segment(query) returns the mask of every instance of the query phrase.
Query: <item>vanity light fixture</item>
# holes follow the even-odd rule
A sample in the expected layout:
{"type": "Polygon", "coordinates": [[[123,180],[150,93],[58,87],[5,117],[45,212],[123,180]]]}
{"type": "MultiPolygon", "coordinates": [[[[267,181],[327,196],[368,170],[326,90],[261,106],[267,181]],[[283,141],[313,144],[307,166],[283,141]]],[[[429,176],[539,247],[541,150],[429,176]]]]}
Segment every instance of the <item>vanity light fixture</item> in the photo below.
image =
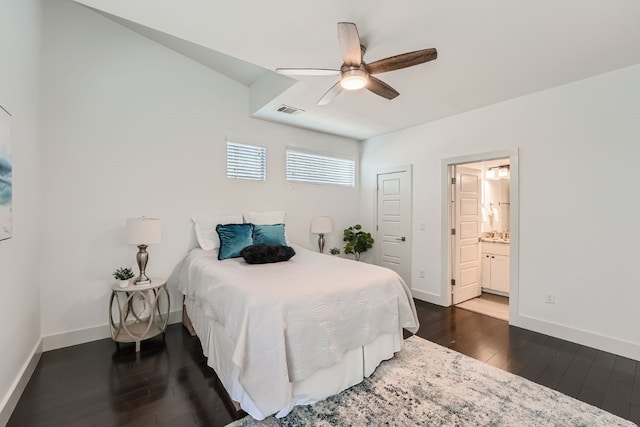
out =
{"type": "Polygon", "coordinates": [[[485,172],[485,179],[494,179],[509,178],[510,174],[510,165],[500,165],[502,166],[488,168],[485,172]]]}

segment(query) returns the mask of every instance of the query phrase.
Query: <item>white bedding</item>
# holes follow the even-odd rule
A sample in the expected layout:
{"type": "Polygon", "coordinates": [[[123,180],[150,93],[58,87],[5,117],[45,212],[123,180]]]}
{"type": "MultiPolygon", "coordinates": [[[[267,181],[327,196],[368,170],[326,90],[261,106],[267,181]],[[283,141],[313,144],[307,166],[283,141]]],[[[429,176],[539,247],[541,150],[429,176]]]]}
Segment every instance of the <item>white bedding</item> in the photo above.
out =
{"type": "Polygon", "coordinates": [[[225,334],[234,341],[232,362],[239,370],[239,381],[245,391],[258,408],[260,418],[293,406],[291,383],[305,379],[320,369],[335,365],[347,351],[372,343],[380,335],[396,333],[404,328],[412,332],[417,332],[418,322],[410,290],[396,273],[388,269],[365,263],[352,261],[317,253],[292,244],[297,254],[291,260],[275,264],[249,265],[241,258],[218,261],[216,251],[192,250],[176,269],[171,282],[208,317],[222,326],[225,334]]]}

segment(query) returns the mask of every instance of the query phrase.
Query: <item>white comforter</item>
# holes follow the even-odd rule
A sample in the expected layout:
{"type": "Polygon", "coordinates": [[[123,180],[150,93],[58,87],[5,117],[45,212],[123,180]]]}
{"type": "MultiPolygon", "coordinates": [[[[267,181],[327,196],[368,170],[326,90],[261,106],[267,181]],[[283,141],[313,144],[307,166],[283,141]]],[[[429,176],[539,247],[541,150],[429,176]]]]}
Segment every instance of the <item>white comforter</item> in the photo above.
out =
{"type": "Polygon", "coordinates": [[[362,262],[357,262],[310,251],[295,245],[296,254],[290,261],[272,264],[249,265],[241,258],[218,261],[216,251],[192,250],[175,270],[172,281],[187,298],[195,299],[207,316],[223,325],[225,332],[235,343],[232,362],[240,369],[239,381],[263,414],[272,414],[292,405],[291,382],[303,379],[318,369],[336,364],[346,351],[371,343],[378,335],[396,332],[404,328],[416,333],[418,324],[415,308],[409,289],[402,279],[392,270],[362,262]]]}

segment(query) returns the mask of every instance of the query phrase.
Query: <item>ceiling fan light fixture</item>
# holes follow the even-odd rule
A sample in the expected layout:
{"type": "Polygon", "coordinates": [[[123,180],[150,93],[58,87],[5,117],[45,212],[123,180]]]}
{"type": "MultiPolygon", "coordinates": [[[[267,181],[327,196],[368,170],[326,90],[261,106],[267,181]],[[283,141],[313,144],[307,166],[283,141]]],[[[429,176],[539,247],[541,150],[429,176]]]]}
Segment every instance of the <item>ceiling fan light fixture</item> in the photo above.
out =
{"type": "Polygon", "coordinates": [[[365,70],[357,68],[342,71],[341,75],[341,79],[340,83],[343,89],[350,90],[356,90],[364,88],[368,82],[368,76],[365,70]]]}
{"type": "Polygon", "coordinates": [[[300,75],[304,76],[315,75],[319,76],[340,75],[340,80],[334,83],[328,91],[317,101],[317,105],[326,105],[344,90],[353,91],[361,89],[366,89],[374,94],[386,99],[391,100],[399,96],[399,92],[389,85],[375,77],[375,75],[418,65],[437,59],[437,50],[433,48],[423,49],[392,56],[369,63],[364,62],[363,58],[366,50],[360,39],[356,25],[352,22],[338,22],[338,39],[343,61],[339,69],[313,68],[276,68],[277,73],[287,75],[300,75]]]}

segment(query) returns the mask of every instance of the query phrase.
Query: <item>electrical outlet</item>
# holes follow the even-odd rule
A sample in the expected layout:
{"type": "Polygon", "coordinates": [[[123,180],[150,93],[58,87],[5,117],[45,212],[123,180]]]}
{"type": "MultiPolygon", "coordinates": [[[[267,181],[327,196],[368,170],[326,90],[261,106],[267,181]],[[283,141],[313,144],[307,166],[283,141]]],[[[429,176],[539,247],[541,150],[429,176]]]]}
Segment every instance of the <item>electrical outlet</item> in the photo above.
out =
{"type": "Polygon", "coordinates": [[[424,270],[420,269],[419,272],[419,276],[420,278],[424,278],[425,277],[425,273],[424,270]]]}
{"type": "Polygon", "coordinates": [[[551,293],[547,293],[545,299],[545,303],[550,304],[555,304],[555,294],[551,293]]]}
{"type": "Polygon", "coordinates": [[[420,230],[425,230],[425,222],[423,221],[421,221],[419,227],[420,230]]]}

